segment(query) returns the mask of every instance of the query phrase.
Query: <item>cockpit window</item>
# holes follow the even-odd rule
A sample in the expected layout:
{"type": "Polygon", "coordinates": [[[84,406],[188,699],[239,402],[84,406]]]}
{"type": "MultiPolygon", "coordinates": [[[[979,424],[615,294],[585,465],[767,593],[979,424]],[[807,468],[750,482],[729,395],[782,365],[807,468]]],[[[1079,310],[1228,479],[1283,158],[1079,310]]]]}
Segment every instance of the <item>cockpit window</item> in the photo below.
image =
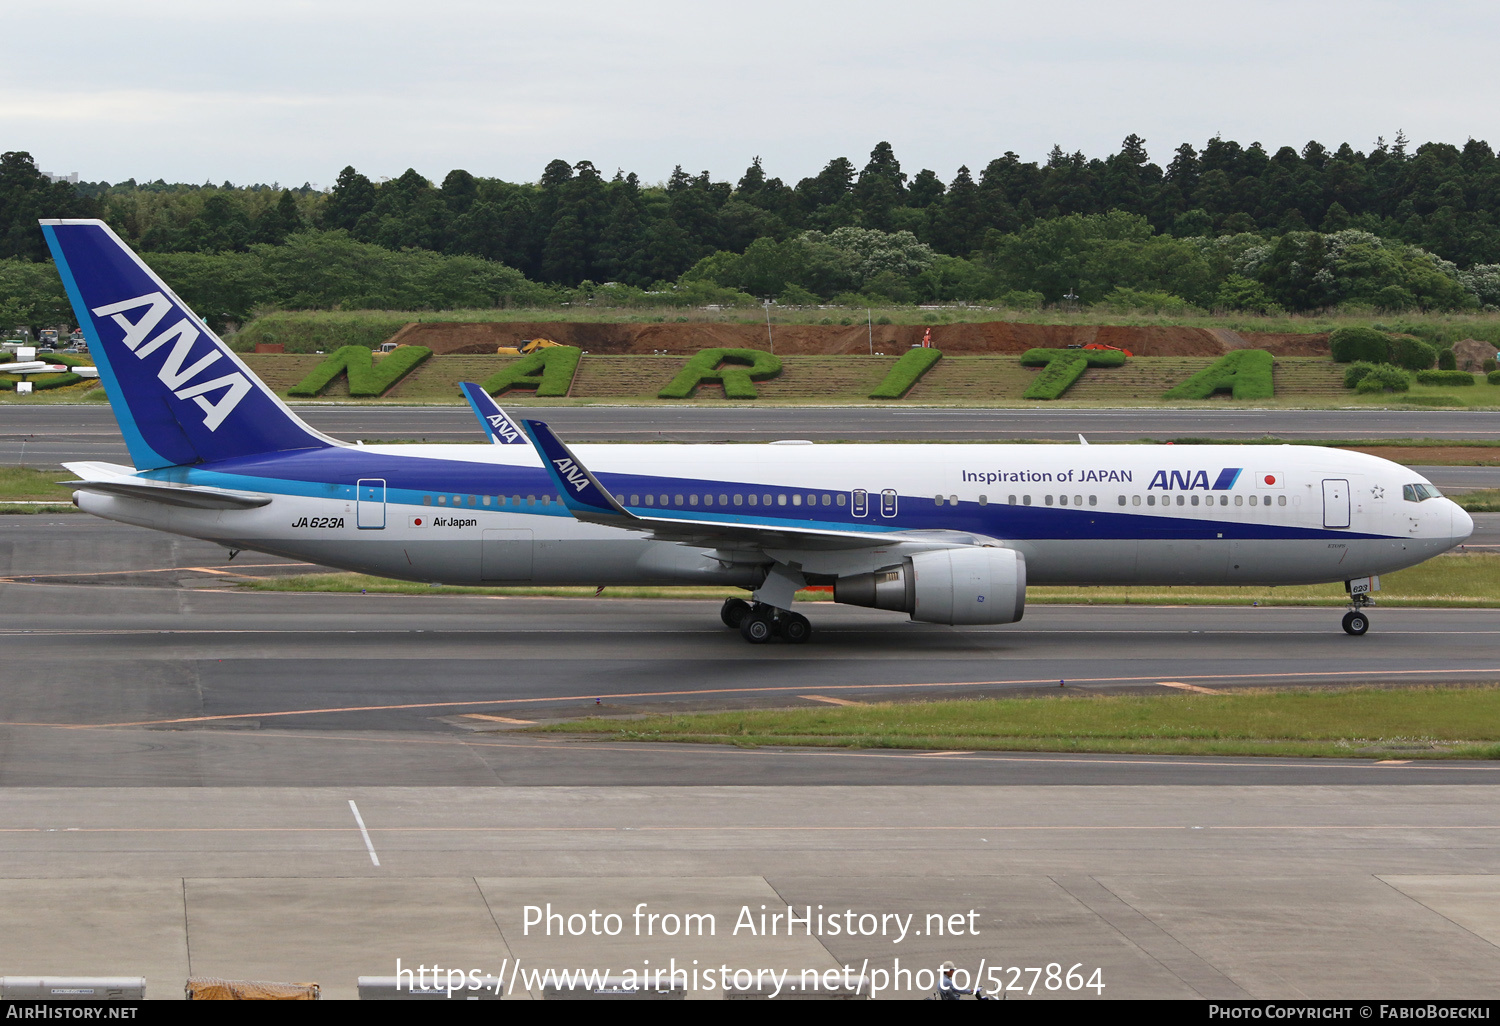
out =
{"type": "Polygon", "coordinates": [[[1427,499],[1441,497],[1441,493],[1431,484],[1424,483],[1420,484],[1408,484],[1403,486],[1403,497],[1404,501],[1419,502],[1427,499]]]}

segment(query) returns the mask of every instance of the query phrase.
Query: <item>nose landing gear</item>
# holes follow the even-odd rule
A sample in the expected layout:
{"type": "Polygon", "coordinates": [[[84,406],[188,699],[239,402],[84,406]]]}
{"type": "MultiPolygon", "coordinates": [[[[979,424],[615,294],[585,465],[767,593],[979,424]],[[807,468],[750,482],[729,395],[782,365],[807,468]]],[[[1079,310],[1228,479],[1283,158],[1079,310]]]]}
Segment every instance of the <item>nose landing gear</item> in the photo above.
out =
{"type": "Polygon", "coordinates": [[[1374,604],[1372,599],[1366,594],[1355,594],[1351,598],[1352,609],[1343,616],[1342,627],[1345,632],[1353,636],[1362,636],[1369,630],[1370,622],[1365,609],[1374,604]]]}

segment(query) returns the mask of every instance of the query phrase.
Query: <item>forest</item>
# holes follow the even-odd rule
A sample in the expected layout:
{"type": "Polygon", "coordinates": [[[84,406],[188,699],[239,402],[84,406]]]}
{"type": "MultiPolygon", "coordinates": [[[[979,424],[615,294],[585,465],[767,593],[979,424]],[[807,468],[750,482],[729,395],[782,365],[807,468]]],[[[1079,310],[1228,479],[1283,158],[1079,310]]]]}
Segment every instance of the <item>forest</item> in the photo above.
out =
{"type": "Polygon", "coordinates": [[[1006,152],[975,173],[963,166],[946,184],[929,168],[908,175],[888,142],[875,145],[863,167],[843,156],[793,184],[771,175],[755,157],[736,183],[676,169],[665,182],[649,184],[620,169],[608,176],[589,161],[551,161],[536,182],[512,183],[453,169],[437,184],[414,171],[378,182],[347,166],[329,191],[271,185],[50,182],[23,150],[0,154],[0,322],[31,323],[60,298],[36,221],[40,217],[102,217],[214,322],[241,321],[261,309],[442,309],[588,302],[618,306],[978,303],[1025,309],[1064,301],[1168,313],[1192,309],[1256,312],[1462,310],[1500,308],[1500,159],[1485,142],[1410,144],[1400,133],[1361,152],[1348,145],[1268,148],[1213,138],[1199,149],[1184,142],[1163,164],[1151,160],[1144,140],[1132,134],[1107,158],[1054,150],[1041,164],[1006,152]]]}

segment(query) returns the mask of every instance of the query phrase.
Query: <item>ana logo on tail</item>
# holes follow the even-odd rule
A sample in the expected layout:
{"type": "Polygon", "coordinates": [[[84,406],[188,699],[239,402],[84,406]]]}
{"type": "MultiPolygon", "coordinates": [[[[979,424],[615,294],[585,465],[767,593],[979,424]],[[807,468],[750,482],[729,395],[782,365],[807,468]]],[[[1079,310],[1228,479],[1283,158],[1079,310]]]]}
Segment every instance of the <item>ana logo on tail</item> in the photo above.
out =
{"type": "Polygon", "coordinates": [[[576,465],[571,459],[564,457],[552,461],[557,468],[560,474],[576,491],[581,493],[588,485],[588,478],[576,465]]]}
{"type": "Polygon", "coordinates": [[[503,413],[497,412],[486,416],[486,419],[495,435],[504,444],[511,444],[524,443],[525,439],[521,431],[503,413]]]}
{"type": "Polygon", "coordinates": [[[251,390],[251,383],[240,371],[190,384],[224,355],[216,347],[190,365],[185,366],[201,333],[185,315],[153,337],[148,338],[175,307],[160,291],[146,295],[92,309],[96,317],[111,317],[124,333],[121,341],[139,359],[144,359],[171,343],[156,376],[179,399],[190,399],[205,412],[204,425],[214,432],[251,390]],[[150,307],[137,320],[131,321],[124,314],[142,307],[150,307]],[[216,402],[208,400],[207,395],[221,389],[225,390],[216,402]]]}

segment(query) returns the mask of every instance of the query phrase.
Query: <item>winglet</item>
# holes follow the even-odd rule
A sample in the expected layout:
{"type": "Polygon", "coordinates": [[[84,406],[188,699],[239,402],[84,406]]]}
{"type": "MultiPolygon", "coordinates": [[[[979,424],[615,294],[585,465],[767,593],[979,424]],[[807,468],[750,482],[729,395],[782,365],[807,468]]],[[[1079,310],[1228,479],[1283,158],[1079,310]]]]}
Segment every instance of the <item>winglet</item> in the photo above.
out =
{"type": "Polygon", "coordinates": [[[460,387],[490,440],[493,444],[527,444],[527,436],[482,387],[472,382],[460,382],[460,387]]]}
{"type": "Polygon", "coordinates": [[[522,426],[542,457],[543,463],[557,487],[563,502],[577,519],[613,525],[637,524],[639,519],[622,507],[543,421],[523,420],[522,426]]]}

